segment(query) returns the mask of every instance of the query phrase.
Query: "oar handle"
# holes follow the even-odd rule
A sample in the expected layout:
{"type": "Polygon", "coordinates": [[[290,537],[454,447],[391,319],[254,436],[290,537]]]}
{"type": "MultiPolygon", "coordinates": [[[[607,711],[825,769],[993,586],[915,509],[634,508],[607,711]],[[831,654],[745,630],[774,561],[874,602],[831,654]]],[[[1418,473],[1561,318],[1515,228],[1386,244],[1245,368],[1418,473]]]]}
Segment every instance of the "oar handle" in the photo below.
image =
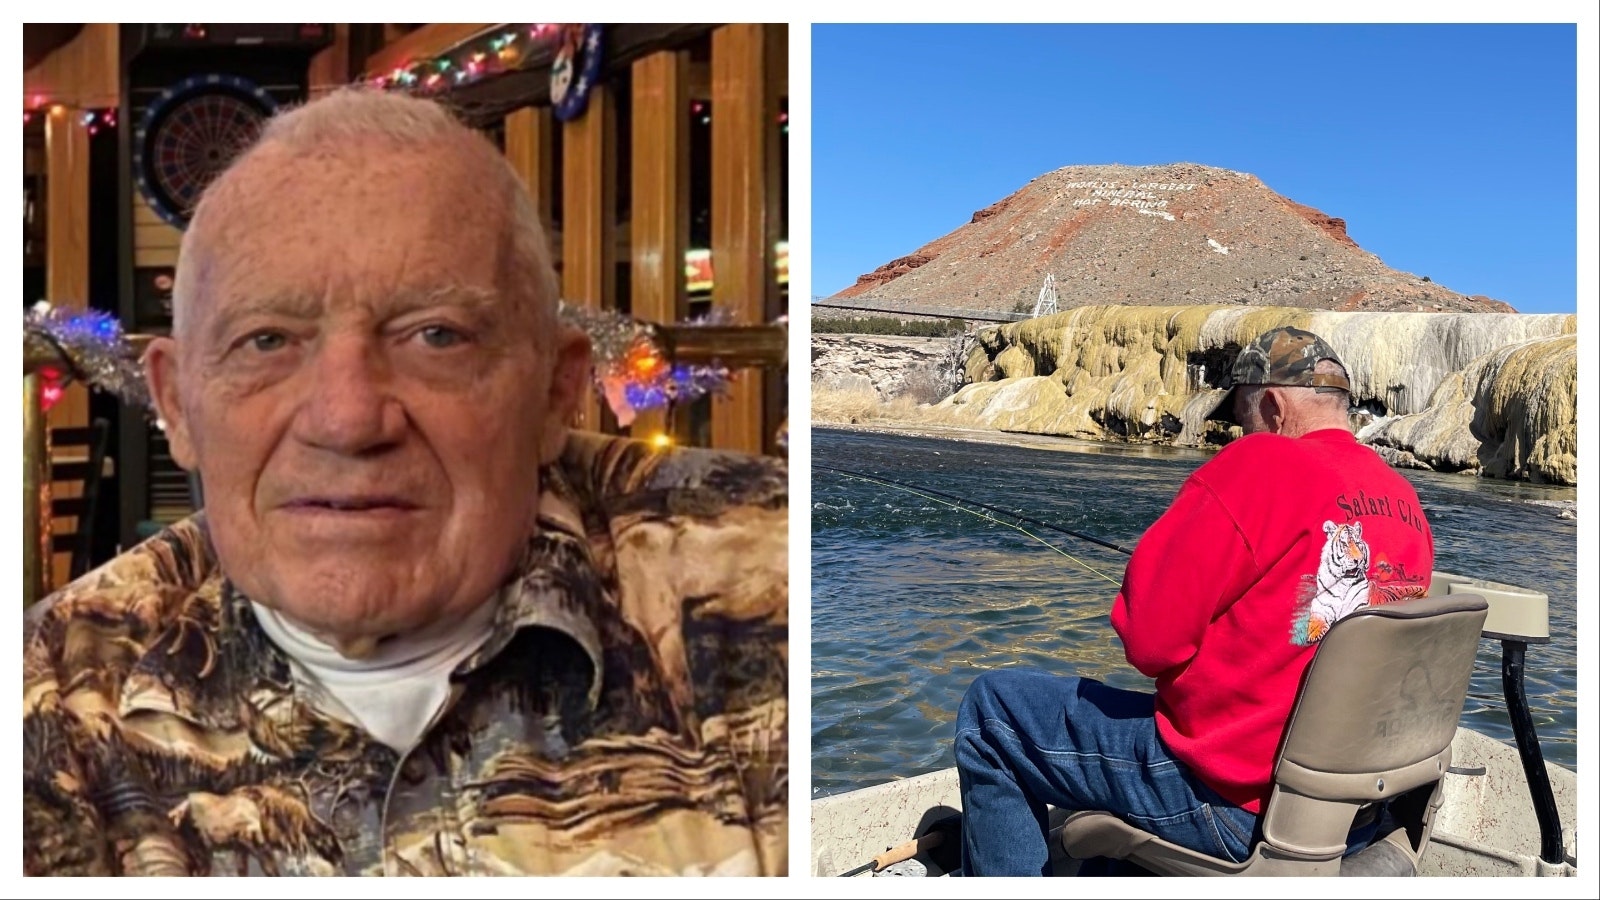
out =
{"type": "Polygon", "coordinates": [[[942,845],[945,836],[943,831],[932,831],[903,844],[889,849],[873,857],[872,861],[845,872],[842,876],[852,876],[866,871],[879,872],[891,865],[911,858],[926,850],[942,845]]]}

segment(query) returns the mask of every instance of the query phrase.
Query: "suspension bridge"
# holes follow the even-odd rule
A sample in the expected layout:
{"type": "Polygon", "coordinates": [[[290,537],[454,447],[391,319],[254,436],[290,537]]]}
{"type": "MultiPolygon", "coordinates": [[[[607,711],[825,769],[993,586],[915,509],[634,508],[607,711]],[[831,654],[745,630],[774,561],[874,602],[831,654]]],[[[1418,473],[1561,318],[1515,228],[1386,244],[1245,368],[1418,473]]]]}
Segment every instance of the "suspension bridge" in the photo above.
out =
{"type": "Polygon", "coordinates": [[[878,301],[855,298],[825,297],[813,297],[812,308],[836,309],[904,316],[908,315],[998,323],[1010,323],[1059,312],[1058,296],[1053,275],[1047,274],[1037,300],[1032,311],[1005,312],[994,310],[979,310],[955,306],[929,305],[918,302],[915,309],[908,309],[909,301],[878,301]]]}

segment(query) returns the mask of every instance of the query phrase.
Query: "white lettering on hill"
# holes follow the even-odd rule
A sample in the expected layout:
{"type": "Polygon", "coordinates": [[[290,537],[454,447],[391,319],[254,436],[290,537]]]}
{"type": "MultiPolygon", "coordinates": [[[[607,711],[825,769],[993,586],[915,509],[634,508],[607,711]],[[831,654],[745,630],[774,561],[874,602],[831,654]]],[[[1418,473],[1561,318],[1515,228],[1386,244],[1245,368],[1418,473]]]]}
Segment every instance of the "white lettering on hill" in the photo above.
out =
{"type": "Polygon", "coordinates": [[[1067,182],[1062,191],[1085,192],[1072,199],[1071,207],[1076,208],[1094,207],[1103,204],[1114,207],[1126,207],[1142,214],[1157,216],[1167,221],[1175,221],[1175,216],[1166,211],[1171,198],[1163,195],[1179,194],[1193,190],[1198,186],[1192,183],[1134,182],[1125,188],[1118,182],[1090,181],[1067,182]]]}

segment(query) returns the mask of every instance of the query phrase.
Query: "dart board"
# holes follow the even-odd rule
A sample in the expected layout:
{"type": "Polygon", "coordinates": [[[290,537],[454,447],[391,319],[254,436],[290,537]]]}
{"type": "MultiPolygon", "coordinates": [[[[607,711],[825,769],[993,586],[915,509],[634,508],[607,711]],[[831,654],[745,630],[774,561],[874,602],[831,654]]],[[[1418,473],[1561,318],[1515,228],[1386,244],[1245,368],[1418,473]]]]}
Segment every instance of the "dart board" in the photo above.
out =
{"type": "Polygon", "coordinates": [[[277,109],[277,103],[266,91],[245,79],[228,75],[211,74],[189,78],[162,92],[146,111],[133,142],[133,170],[139,190],[156,213],[179,230],[185,229],[205,187],[230,163],[236,154],[256,140],[266,119],[277,109]]]}

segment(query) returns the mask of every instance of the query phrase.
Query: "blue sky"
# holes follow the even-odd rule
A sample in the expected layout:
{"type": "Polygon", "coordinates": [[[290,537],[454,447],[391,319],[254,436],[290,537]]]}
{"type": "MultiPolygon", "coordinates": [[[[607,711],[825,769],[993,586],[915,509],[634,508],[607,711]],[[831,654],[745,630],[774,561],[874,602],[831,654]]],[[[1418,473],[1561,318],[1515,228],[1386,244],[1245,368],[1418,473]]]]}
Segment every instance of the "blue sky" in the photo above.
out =
{"type": "Polygon", "coordinates": [[[1008,195],[1039,174],[1067,165],[1196,163],[1252,173],[1281,195],[1346,220],[1351,238],[1394,268],[1425,276],[1455,291],[1503,299],[1522,312],[1577,312],[1577,28],[1572,25],[1141,25],[817,25],[812,31],[812,148],[813,294],[832,295],[862,274],[966,223],[972,212],[1008,195]]]}

